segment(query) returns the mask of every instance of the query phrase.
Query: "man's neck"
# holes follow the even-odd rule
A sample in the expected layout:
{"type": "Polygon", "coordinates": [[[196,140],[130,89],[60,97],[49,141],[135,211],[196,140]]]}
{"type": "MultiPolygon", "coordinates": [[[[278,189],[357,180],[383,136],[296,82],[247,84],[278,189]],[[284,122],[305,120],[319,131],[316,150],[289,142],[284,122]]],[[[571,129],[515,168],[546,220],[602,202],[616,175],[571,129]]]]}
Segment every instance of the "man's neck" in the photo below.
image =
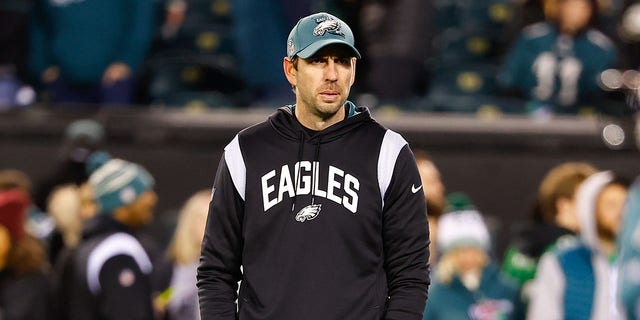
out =
{"type": "Polygon", "coordinates": [[[310,112],[306,112],[299,107],[295,107],[295,115],[298,121],[305,127],[315,131],[321,131],[331,126],[332,125],[341,121],[345,118],[345,107],[340,107],[336,113],[326,118],[312,113],[310,112]]]}

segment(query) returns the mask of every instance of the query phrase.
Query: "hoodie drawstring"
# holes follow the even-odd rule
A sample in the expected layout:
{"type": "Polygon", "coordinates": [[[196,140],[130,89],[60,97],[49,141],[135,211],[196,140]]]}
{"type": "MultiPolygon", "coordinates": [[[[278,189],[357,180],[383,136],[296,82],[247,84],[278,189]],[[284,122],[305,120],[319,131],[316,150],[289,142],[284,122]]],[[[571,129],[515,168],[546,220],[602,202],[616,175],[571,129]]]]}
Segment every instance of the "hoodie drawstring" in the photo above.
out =
{"type": "Polygon", "coordinates": [[[296,163],[299,169],[295,170],[295,164],[294,167],[295,176],[294,197],[291,212],[295,211],[296,202],[298,195],[298,191],[300,183],[301,176],[300,172],[301,170],[300,163],[301,163],[304,151],[304,145],[305,143],[304,138],[304,134],[301,130],[299,138],[299,146],[297,159],[296,163]]]}
{"type": "Polygon", "coordinates": [[[321,137],[318,137],[318,139],[316,145],[314,156],[312,163],[312,180],[311,193],[312,197],[311,202],[312,205],[315,204],[315,194],[316,174],[316,170],[319,170],[319,160],[319,154],[321,141],[321,137]]]}
{"type": "MultiPolygon", "coordinates": [[[[298,168],[295,172],[295,178],[294,197],[291,212],[294,212],[296,206],[298,194],[298,190],[300,186],[301,180],[301,169],[300,164],[302,160],[304,152],[304,146],[305,142],[304,137],[304,133],[300,131],[299,145],[298,154],[296,164],[298,168]]],[[[315,193],[316,175],[319,169],[319,162],[318,164],[321,142],[321,138],[319,137],[315,145],[315,151],[313,160],[311,163],[312,172],[311,175],[311,205],[315,204],[315,193]]]]}

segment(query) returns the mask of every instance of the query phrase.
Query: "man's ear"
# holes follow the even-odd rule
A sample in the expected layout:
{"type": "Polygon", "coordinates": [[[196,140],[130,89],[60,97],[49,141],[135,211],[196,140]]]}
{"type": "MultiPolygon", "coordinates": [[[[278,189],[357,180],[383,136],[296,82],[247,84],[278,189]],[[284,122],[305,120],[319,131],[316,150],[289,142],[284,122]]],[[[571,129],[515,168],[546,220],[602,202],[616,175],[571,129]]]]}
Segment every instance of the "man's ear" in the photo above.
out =
{"type": "Polygon", "coordinates": [[[297,72],[296,68],[295,68],[292,60],[286,57],[283,60],[283,65],[284,73],[288,81],[291,85],[292,86],[296,86],[297,82],[297,72]]]}
{"type": "Polygon", "coordinates": [[[356,64],[357,60],[354,56],[354,58],[352,58],[352,72],[350,82],[350,84],[352,87],[355,82],[356,68],[356,64]]]}

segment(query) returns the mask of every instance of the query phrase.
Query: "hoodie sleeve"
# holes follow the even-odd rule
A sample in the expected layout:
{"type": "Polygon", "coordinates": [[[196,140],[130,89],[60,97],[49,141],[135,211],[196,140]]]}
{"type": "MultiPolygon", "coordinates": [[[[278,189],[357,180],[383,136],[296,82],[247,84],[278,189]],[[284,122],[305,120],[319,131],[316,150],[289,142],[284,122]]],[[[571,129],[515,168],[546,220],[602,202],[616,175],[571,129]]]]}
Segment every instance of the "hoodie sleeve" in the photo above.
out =
{"type": "Polygon", "coordinates": [[[427,297],[429,282],[429,235],[426,211],[426,203],[416,163],[412,153],[406,143],[399,151],[393,170],[393,175],[384,196],[383,217],[383,235],[385,259],[385,269],[387,274],[389,301],[385,316],[387,320],[401,320],[422,319],[427,297]]]}
{"type": "Polygon", "coordinates": [[[529,300],[526,319],[563,319],[563,297],[565,290],[565,282],[562,270],[555,254],[550,251],[542,256],[539,262],[536,276],[531,284],[532,286],[528,296],[529,300]]]}
{"type": "Polygon", "coordinates": [[[233,152],[225,148],[225,153],[219,165],[213,188],[213,198],[210,205],[202,246],[200,262],[197,272],[197,282],[201,316],[202,320],[233,320],[237,318],[237,308],[236,304],[238,283],[241,279],[241,255],[243,244],[241,230],[244,207],[244,201],[235,184],[240,178],[232,176],[244,173],[238,167],[238,162],[231,159],[233,152]]]}

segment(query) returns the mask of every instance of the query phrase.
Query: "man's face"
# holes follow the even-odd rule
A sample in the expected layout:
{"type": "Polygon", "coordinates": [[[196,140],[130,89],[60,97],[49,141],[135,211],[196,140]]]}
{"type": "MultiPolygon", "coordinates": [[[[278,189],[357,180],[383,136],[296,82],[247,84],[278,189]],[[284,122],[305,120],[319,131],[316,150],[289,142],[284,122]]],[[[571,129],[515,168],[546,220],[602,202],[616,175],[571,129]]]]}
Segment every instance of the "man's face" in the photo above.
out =
{"type": "Polygon", "coordinates": [[[350,49],[343,45],[336,44],[326,46],[318,51],[315,55],[307,59],[298,59],[297,71],[293,66],[290,60],[285,60],[285,72],[291,85],[296,87],[296,108],[300,108],[302,112],[312,115],[321,119],[326,120],[336,115],[347,99],[355,78],[355,67],[356,59],[350,49]]]}
{"type": "Polygon", "coordinates": [[[459,274],[476,273],[480,273],[482,269],[486,265],[487,261],[487,256],[483,249],[478,248],[474,247],[463,247],[457,248],[450,253],[453,254],[456,265],[456,269],[459,274]]]}
{"type": "Polygon", "coordinates": [[[588,0],[559,0],[559,8],[558,15],[560,27],[564,33],[573,34],[582,29],[588,24],[592,14],[592,9],[588,0]]]}
{"type": "Polygon", "coordinates": [[[130,212],[128,224],[131,226],[136,227],[142,226],[148,224],[153,218],[153,211],[155,206],[157,202],[157,194],[153,191],[146,191],[137,198],[135,202],[126,207],[130,212]]]}
{"type": "Polygon", "coordinates": [[[427,201],[432,202],[439,207],[443,207],[445,199],[444,200],[445,189],[444,185],[441,179],[441,175],[439,171],[431,161],[425,160],[418,160],[417,163],[419,172],[423,186],[424,193],[427,201]]]}
{"type": "Polygon", "coordinates": [[[610,240],[614,240],[619,231],[623,215],[625,202],[627,194],[626,188],[617,184],[613,184],[604,188],[598,197],[596,204],[596,222],[599,235],[610,240]]]}

